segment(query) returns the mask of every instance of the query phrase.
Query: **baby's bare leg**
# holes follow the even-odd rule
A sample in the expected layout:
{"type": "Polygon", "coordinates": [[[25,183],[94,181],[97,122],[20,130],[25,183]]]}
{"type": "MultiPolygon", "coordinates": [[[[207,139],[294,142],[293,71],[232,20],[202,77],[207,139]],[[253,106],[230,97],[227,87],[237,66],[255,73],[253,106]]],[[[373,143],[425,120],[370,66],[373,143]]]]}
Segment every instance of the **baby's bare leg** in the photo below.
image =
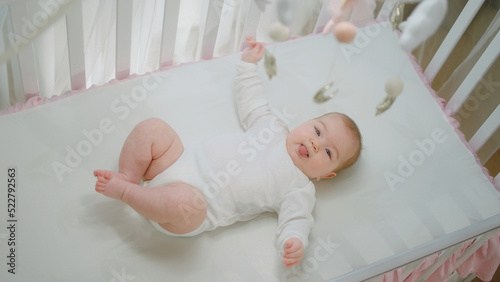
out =
{"type": "Polygon", "coordinates": [[[200,192],[188,184],[182,183],[176,183],[166,186],[147,188],[141,186],[124,180],[111,172],[107,171],[97,178],[96,190],[110,197],[121,200],[145,217],[160,224],[164,228],[168,231],[178,234],[183,234],[193,231],[201,225],[205,219],[207,214],[206,201],[200,192]]]}
{"type": "MultiPolygon", "coordinates": [[[[140,123],[134,128],[125,141],[120,155],[119,164],[119,172],[116,176],[135,184],[139,183],[142,178],[144,181],[153,179],[158,174],[174,163],[181,155],[183,151],[183,146],[179,137],[175,131],[165,122],[156,118],[151,118],[140,123]]],[[[98,177],[106,171],[100,170],[95,170],[94,175],[98,177]]]]}
{"type": "Polygon", "coordinates": [[[161,120],[153,118],[139,123],[132,131],[127,138],[122,149],[119,161],[119,173],[103,170],[97,170],[93,173],[98,179],[95,187],[96,191],[112,198],[120,200],[127,204],[145,217],[160,224],[165,229],[173,233],[180,234],[191,232],[200,226],[206,217],[206,201],[199,191],[187,184],[181,183],[175,183],[167,186],[147,188],[138,185],[141,179],[150,180],[174,163],[181,155],[183,151],[183,146],[177,134],[168,124],[161,120]]]}

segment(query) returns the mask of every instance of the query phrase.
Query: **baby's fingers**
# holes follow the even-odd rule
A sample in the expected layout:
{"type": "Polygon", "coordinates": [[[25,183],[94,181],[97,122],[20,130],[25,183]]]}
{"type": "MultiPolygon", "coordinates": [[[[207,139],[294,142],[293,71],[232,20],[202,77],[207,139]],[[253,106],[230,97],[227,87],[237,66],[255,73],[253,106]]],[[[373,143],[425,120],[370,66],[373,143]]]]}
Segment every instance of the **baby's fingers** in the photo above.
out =
{"type": "Polygon", "coordinates": [[[293,258],[299,258],[303,256],[304,252],[303,250],[299,250],[294,252],[289,252],[285,253],[283,257],[286,258],[290,259],[293,258]]]}
{"type": "Polygon", "coordinates": [[[285,253],[292,253],[297,251],[301,249],[301,244],[298,244],[297,241],[293,240],[290,240],[286,242],[285,247],[285,253]]]}
{"type": "Polygon", "coordinates": [[[284,267],[288,268],[298,265],[300,263],[300,259],[285,259],[281,262],[286,266],[284,267]]]}
{"type": "Polygon", "coordinates": [[[257,41],[254,41],[252,36],[248,36],[245,38],[247,42],[251,48],[255,47],[258,43],[257,41]]]}

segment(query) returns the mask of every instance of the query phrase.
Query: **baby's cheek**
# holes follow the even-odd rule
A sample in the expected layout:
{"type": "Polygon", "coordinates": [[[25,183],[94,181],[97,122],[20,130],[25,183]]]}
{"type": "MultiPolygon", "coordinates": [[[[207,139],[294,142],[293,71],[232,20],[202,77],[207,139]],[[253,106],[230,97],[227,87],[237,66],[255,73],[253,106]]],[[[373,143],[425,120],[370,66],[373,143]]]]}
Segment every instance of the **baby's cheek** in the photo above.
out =
{"type": "Polygon", "coordinates": [[[331,172],[332,172],[335,167],[333,163],[329,161],[322,161],[321,163],[317,165],[316,170],[319,173],[323,176],[331,172]]]}

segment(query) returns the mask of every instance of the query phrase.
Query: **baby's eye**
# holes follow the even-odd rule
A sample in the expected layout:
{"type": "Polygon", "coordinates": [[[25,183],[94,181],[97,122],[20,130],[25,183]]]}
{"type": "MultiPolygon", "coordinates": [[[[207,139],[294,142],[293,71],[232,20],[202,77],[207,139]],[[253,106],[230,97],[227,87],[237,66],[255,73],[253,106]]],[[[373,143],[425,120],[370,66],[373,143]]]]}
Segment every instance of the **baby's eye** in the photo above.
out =
{"type": "Polygon", "coordinates": [[[316,128],[315,127],[315,131],[318,137],[319,135],[320,137],[320,131],[316,128]]]}
{"type": "Polygon", "coordinates": [[[325,149],[327,154],[331,160],[332,154],[331,156],[331,151],[329,149],[325,149]]]}

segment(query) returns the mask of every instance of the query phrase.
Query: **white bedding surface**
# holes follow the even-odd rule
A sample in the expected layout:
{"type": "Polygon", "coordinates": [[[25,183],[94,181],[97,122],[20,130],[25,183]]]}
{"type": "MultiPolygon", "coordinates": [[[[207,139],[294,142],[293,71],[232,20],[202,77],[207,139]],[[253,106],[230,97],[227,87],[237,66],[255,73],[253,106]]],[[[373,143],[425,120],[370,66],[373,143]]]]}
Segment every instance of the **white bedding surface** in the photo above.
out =
{"type": "Polygon", "coordinates": [[[193,140],[241,129],[237,119],[232,97],[232,83],[239,54],[204,62],[195,63],[97,88],[37,108],[0,117],[1,173],[0,220],[4,226],[15,225],[15,229],[2,228],[0,232],[0,252],[4,262],[0,268],[0,281],[322,281],[334,278],[454,232],[500,213],[500,195],[482,172],[471,153],[467,150],[418,76],[406,55],[398,48],[396,35],[387,23],[362,29],[353,45],[339,47],[333,37],[315,36],[299,39],[270,47],[277,59],[278,75],[269,81],[261,68],[267,94],[272,105],[289,119],[292,128],[303,121],[330,111],[345,112],[357,122],[363,135],[364,145],[359,163],[330,180],[322,180],[317,185],[317,202],[314,214],[316,220],[303,264],[293,271],[284,269],[274,250],[276,214],[264,214],[253,220],[202,234],[193,238],[171,238],[159,232],[146,220],[121,203],[95,193],[93,171],[97,168],[117,170],[119,153],[126,136],[137,123],[149,117],[159,117],[171,124],[186,144],[193,140]],[[384,84],[387,77],[399,75],[404,81],[404,92],[387,112],[375,117],[375,106],[385,97],[384,84]],[[337,54],[332,74],[341,90],[335,98],[323,104],[315,104],[312,99],[314,92],[329,81],[328,73],[337,54]],[[16,188],[8,197],[8,170],[11,166],[16,170],[16,188]],[[11,248],[15,249],[15,274],[8,273],[9,267],[11,248]],[[16,200],[14,217],[9,219],[8,198],[16,200]]]}

